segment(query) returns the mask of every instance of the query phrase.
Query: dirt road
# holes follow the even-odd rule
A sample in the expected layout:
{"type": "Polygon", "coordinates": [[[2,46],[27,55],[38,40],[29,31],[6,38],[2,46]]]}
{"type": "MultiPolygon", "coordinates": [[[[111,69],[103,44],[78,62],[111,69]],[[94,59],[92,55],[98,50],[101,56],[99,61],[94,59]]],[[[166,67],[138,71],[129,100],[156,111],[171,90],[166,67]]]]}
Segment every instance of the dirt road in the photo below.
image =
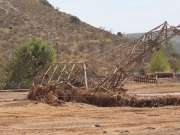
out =
{"type": "MultiPolygon", "coordinates": [[[[98,107],[91,105],[73,102],[68,102],[60,106],[52,106],[34,101],[24,100],[16,101],[12,101],[13,99],[18,98],[20,99],[26,97],[26,93],[0,93],[0,134],[3,135],[67,135],[120,135],[180,135],[180,106],[170,106],[155,108],[143,108],[121,107],[98,107]],[[8,100],[4,98],[3,94],[5,94],[8,100]]],[[[154,93],[155,90],[158,91],[158,88],[151,87],[147,86],[144,89],[144,86],[132,86],[128,85],[133,89],[130,89],[129,94],[134,92],[139,93],[154,93]]],[[[169,90],[165,89],[164,93],[165,92],[178,92],[179,86],[169,87],[170,89],[169,90]]],[[[167,86],[163,87],[167,88],[167,86]]],[[[162,91],[158,93],[162,93],[162,91]]]]}
{"type": "Polygon", "coordinates": [[[95,135],[93,134],[101,135],[105,134],[112,135],[129,135],[160,134],[164,134],[168,135],[171,134],[176,135],[180,134],[180,106],[155,108],[141,108],[119,107],[111,107],[104,108],[85,104],[77,103],[66,103],[62,106],[55,107],[44,104],[30,101],[26,100],[24,101],[0,102],[0,114],[1,118],[0,123],[0,135],[11,135],[15,134],[20,135],[32,135],[36,134],[45,135],[95,135]]]}

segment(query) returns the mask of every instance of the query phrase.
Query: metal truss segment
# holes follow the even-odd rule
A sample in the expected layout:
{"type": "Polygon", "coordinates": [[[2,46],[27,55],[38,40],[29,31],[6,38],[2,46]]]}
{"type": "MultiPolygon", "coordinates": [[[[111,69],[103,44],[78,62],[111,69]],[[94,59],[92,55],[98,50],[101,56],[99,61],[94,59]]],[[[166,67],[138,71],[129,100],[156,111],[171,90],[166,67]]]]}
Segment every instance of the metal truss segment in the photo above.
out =
{"type": "Polygon", "coordinates": [[[53,84],[57,84],[65,82],[72,86],[74,88],[83,87],[91,89],[97,89],[101,88],[106,89],[118,89],[122,87],[132,74],[135,69],[141,64],[146,56],[152,54],[155,50],[159,48],[162,43],[166,43],[176,35],[180,35],[180,31],[179,29],[180,25],[176,27],[170,25],[166,22],[163,23],[140,37],[129,42],[124,44],[122,44],[115,48],[107,51],[101,54],[83,62],[77,62],[59,63],[53,64],[46,68],[46,71],[44,70],[41,77],[39,77],[41,81],[37,81],[38,76],[34,80],[34,85],[37,84],[46,85],[53,84]]]}

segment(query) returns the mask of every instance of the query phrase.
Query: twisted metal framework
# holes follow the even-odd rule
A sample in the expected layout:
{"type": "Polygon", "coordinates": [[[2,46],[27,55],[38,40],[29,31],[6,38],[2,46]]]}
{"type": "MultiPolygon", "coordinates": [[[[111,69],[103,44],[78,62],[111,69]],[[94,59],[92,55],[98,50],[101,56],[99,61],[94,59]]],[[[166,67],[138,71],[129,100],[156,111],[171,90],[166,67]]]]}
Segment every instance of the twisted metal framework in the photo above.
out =
{"type": "Polygon", "coordinates": [[[180,31],[179,29],[180,25],[176,27],[170,26],[166,21],[164,23],[153,29],[145,34],[139,38],[131,41],[125,44],[119,46],[111,50],[105,52],[95,57],[84,62],[55,63],[51,65],[46,69],[35,77],[34,81],[34,85],[40,84],[44,85],[55,84],[66,84],[72,87],[81,87],[85,86],[87,88],[94,88],[98,89],[101,88],[108,89],[112,89],[121,88],[131,75],[135,68],[140,65],[145,57],[153,52],[158,48],[159,48],[162,43],[166,43],[172,38],[177,35],[180,35],[180,31]]]}

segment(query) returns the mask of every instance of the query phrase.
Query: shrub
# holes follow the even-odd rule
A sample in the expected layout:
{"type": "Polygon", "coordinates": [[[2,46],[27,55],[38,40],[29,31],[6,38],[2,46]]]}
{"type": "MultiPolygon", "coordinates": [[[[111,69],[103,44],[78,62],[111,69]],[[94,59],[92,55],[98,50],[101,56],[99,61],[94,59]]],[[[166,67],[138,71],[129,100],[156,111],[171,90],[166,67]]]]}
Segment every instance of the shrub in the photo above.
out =
{"type": "Polygon", "coordinates": [[[43,41],[43,40],[39,38],[33,37],[32,39],[28,40],[23,44],[19,47],[15,49],[13,53],[12,58],[9,65],[7,70],[9,79],[8,79],[6,88],[7,87],[11,87],[13,83],[14,84],[13,87],[22,88],[28,88],[32,82],[34,76],[35,77],[36,76],[38,72],[42,70],[45,66],[55,61],[56,55],[55,51],[49,42],[43,41]]]}
{"type": "Polygon", "coordinates": [[[40,0],[38,1],[44,5],[48,6],[52,8],[55,8],[46,0],[40,0]]]}
{"type": "Polygon", "coordinates": [[[122,37],[124,35],[120,32],[117,32],[117,35],[122,37]]]}
{"type": "Polygon", "coordinates": [[[163,51],[157,51],[159,52],[155,52],[152,57],[150,63],[150,71],[153,72],[161,72],[165,71],[169,69],[169,65],[168,60],[162,52],[163,51]]]}
{"type": "Polygon", "coordinates": [[[71,15],[71,23],[79,24],[81,21],[78,17],[71,15]]]}

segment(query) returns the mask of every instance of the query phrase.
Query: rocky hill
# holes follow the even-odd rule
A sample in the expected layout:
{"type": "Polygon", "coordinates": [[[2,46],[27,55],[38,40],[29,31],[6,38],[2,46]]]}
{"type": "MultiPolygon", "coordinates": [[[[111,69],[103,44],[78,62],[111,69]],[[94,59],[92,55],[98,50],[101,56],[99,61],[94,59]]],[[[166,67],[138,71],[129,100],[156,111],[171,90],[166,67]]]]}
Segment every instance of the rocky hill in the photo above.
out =
{"type": "Polygon", "coordinates": [[[57,9],[55,9],[51,6],[46,5],[40,0],[0,0],[0,61],[7,61],[10,57],[14,48],[15,48],[22,44],[25,40],[34,36],[42,38],[51,42],[55,49],[58,50],[59,56],[59,61],[82,61],[89,58],[97,55],[105,51],[121,44],[122,43],[127,42],[128,39],[121,36],[118,36],[111,33],[100,28],[96,28],[86,23],[81,21],[78,17],[62,12],[57,9]]]}

